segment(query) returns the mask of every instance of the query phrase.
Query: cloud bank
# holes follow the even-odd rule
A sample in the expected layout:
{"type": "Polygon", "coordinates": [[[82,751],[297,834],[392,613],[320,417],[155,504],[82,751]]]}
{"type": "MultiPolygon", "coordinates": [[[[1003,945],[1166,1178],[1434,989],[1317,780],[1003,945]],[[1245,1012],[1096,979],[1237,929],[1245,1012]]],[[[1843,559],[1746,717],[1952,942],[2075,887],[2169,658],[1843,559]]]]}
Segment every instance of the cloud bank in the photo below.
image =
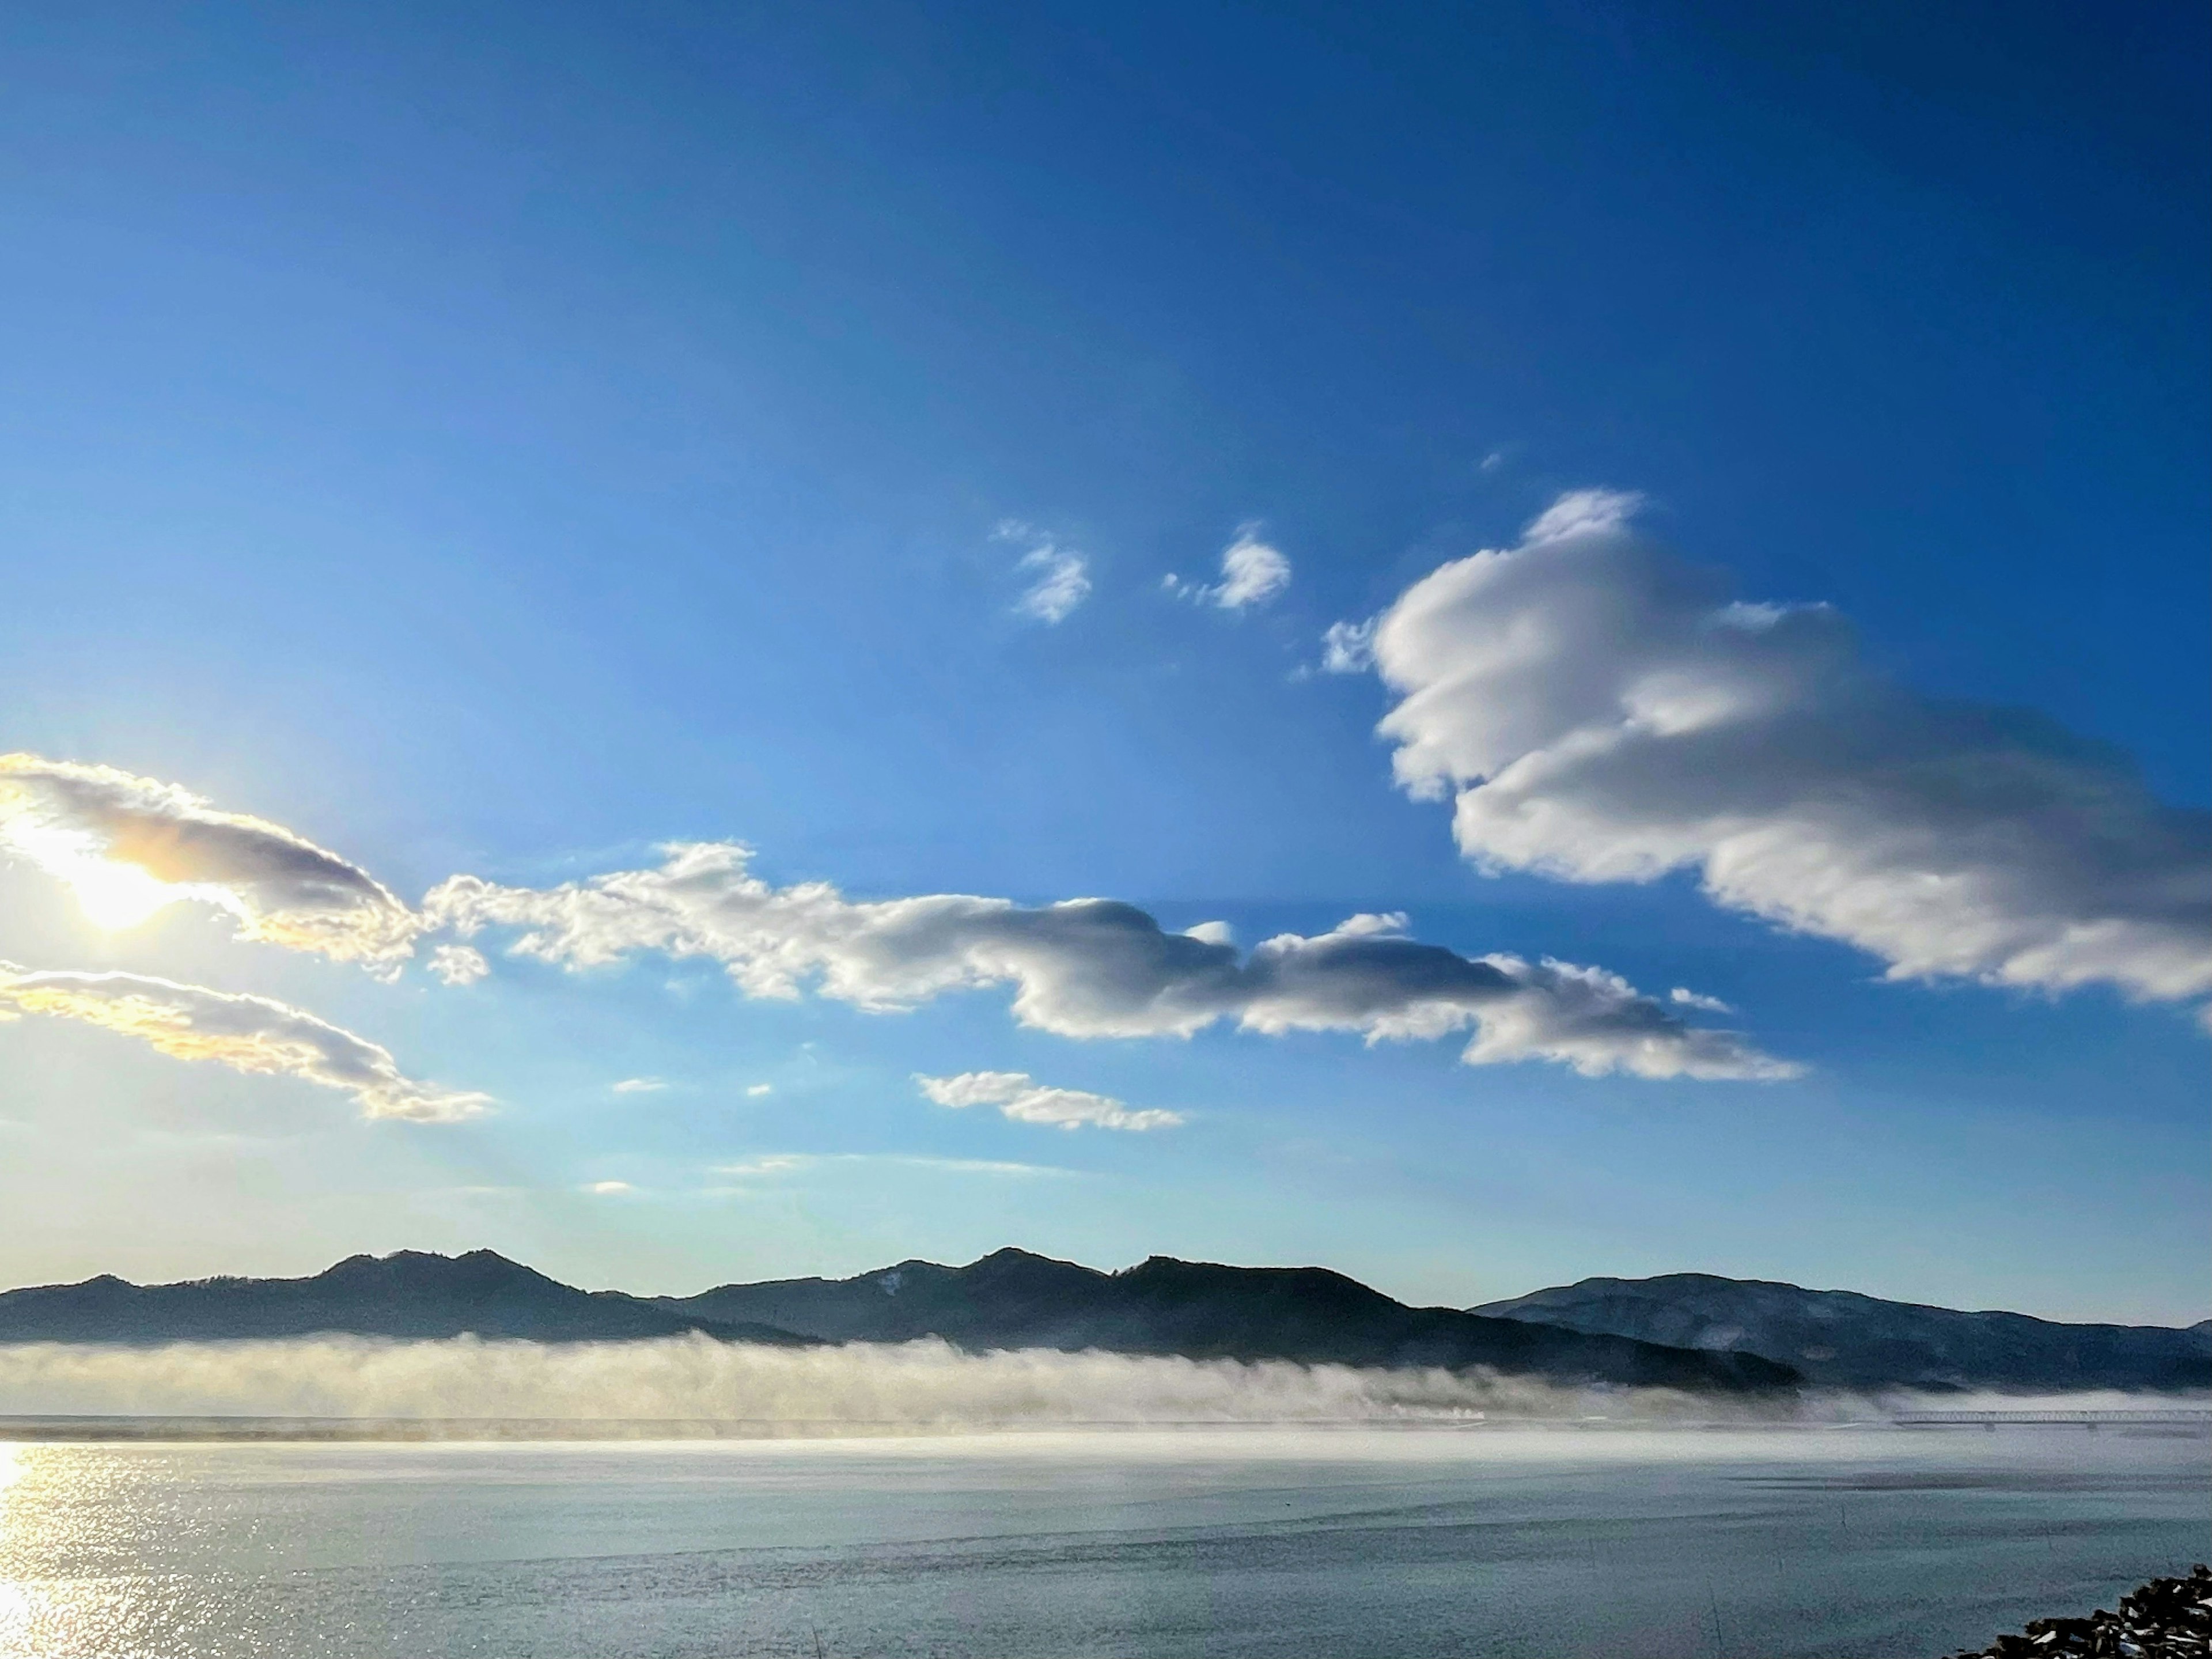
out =
{"type": "Polygon", "coordinates": [[[1118,1099],[1087,1091],[1038,1085],[1028,1073],[983,1071],[938,1078],[916,1073],[914,1079],[926,1097],[943,1107],[962,1109],[980,1104],[998,1106],[1002,1115],[1012,1121],[1048,1125],[1072,1131],[1085,1126],[1140,1133],[1157,1128],[1179,1126],[1185,1121],[1180,1113],[1160,1109],[1132,1109],[1118,1099]]]}
{"type": "Polygon", "coordinates": [[[125,973],[33,971],[0,962],[0,1013],[28,1012],[75,1019],[144,1042],[160,1053],[183,1060],[213,1061],[247,1073],[289,1076],[351,1093],[364,1116],[448,1123],[479,1115],[491,1103],[485,1095],[439,1091],[403,1075],[390,1053],[378,1045],[280,1001],[125,973]]]}
{"type": "Polygon", "coordinates": [[[748,996],[793,1000],[806,990],[875,1012],[907,1009],[950,992],[1011,985],[1014,1015],[1024,1024],[1073,1037],[1186,1036],[1221,1020],[1261,1034],[1347,1030],[1373,1042],[1474,1032],[1462,1056],[1473,1065],[1534,1058],[1562,1061],[1590,1076],[1620,1071],[1647,1077],[1777,1078],[1792,1069],[1758,1053],[1737,1033],[1686,1025],[1675,1009],[1605,970],[1498,954],[1474,959],[1405,937],[1403,916],[1356,915],[1321,936],[1278,935],[1242,957],[1217,924],[1171,934],[1140,908],[1109,899],[1076,899],[1031,908],[1002,898],[949,894],[855,902],[824,882],[774,888],[749,872],[750,849],[731,842],[672,844],[660,868],[619,872],[549,889],[509,888],[465,875],[447,880],[425,898],[425,917],[469,937],[489,927],[521,930],[512,953],[580,969],[646,951],[716,961],[748,996]]]}
{"type": "Polygon", "coordinates": [[[1293,572],[1290,560],[1279,550],[1259,538],[1257,525],[1244,526],[1220,558],[1220,580],[1210,585],[1187,582],[1171,573],[1164,580],[1164,586],[1176,596],[1232,611],[1240,611],[1273,599],[1289,585],[1293,572]]]}
{"type": "Polygon", "coordinates": [[[1589,489],[1565,495],[1528,527],[1520,545],[1453,561],[1409,588],[1373,625],[1373,664],[1400,700],[1382,722],[1399,782],[1420,799],[1455,798],[1454,836],[1466,856],[1485,868],[1533,871],[1573,882],[1642,881],[1692,868],[1717,902],[1871,951],[1897,980],[1956,977],[2054,991],[2102,981],[2142,999],[2197,999],[2212,992],[2212,815],[2160,804],[2124,757],[2027,712],[1923,698],[1863,665],[1848,623],[1827,606],[1735,603],[1714,574],[1668,556],[1634,527],[1635,496],[1589,489]]]}
{"type": "Polygon", "coordinates": [[[70,884],[94,922],[106,927],[131,926],[167,903],[189,899],[215,904],[238,918],[240,937],[393,971],[411,952],[420,925],[410,910],[364,871],[282,826],[249,816],[222,811],[186,789],[117,769],[15,753],[0,756],[0,849],[25,858],[70,884]]]}

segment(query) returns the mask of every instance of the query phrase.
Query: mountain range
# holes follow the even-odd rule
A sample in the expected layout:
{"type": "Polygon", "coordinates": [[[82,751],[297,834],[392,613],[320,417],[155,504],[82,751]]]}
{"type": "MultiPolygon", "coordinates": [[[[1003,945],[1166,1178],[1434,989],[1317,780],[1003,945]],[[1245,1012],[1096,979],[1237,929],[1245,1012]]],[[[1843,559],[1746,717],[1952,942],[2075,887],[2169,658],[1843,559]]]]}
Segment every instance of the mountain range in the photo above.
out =
{"type": "Polygon", "coordinates": [[[1790,1284],[1679,1273],[1639,1279],[1595,1278],[1477,1307],[1474,1313],[1686,1347],[1752,1353],[1791,1366],[1816,1385],[1862,1389],[2039,1390],[2195,1390],[2212,1388],[2212,1320],[2186,1328],[2057,1322],[2004,1311],[1965,1311],[1884,1300],[1850,1291],[1808,1290],[1790,1284]]]}
{"type": "Polygon", "coordinates": [[[2189,1390],[2212,1388],[2212,1322],[2189,1329],[2057,1323],[2010,1313],[1968,1313],[1778,1284],[1685,1273],[1639,1280],[1595,1279],[1470,1310],[1411,1307],[1343,1275],[1317,1267],[1243,1267],[1156,1257],[1115,1273],[1009,1249],[957,1267],[913,1260],[845,1279],[810,1278],[727,1285],[682,1298],[578,1290],[485,1249],[455,1257],[412,1251],[351,1257],[313,1277],[283,1279],[226,1278],[141,1286],[112,1276],[0,1293],[0,1345],[41,1341],[138,1345],[337,1334],[417,1339],[474,1334],[552,1342],[625,1340],[696,1333],[720,1340],[788,1346],[939,1338],[969,1352],[1028,1348],[1376,1366],[1482,1367],[1553,1381],[1734,1392],[1784,1389],[1802,1383],[1855,1388],[2189,1390]]]}
{"type": "Polygon", "coordinates": [[[186,1340],[235,1340],[339,1333],[414,1340],[468,1334],[545,1341],[625,1340],[699,1332],[720,1339],[791,1345],[806,1339],[767,1326],[722,1322],[675,1312],[618,1291],[588,1292],[558,1282],[486,1249],[455,1257],[412,1251],[350,1257],[313,1277],[296,1279],[216,1278],[141,1286],[107,1274],[71,1285],[24,1288],[0,1294],[0,1343],[40,1341],[148,1344],[186,1340]]]}
{"type": "Polygon", "coordinates": [[[915,1261],[844,1280],[805,1279],[722,1286],[690,1297],[656,1299],[669,1312],[724,1322],[761,1322],[827,1341],[899,1341],[934,1335],[968,1349],[1033,1348],[1372,1366],[1481,1366],[1552,1380],[1732,1389],[1787,1387],[1798,1380],[1794,1369],[1751,1356],[1704,1351],[1438,1308],[1413,1309],[1346,1276],[1317,1267],[1255,1268],[1184,1261],[1160,1255],[1115,1273],[1006,1249],[961,1268],[915,1261]]]}

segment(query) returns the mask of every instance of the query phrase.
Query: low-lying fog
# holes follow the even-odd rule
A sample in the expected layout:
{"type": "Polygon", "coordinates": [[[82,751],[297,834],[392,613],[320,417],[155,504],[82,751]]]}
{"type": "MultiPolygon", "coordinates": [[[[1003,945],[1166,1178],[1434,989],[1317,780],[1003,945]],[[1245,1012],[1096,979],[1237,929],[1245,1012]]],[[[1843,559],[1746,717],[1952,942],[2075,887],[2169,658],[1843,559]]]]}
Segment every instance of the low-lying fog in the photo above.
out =
{"type": "Polygon", "coordinates": [[[700,1431],[810,1434],[1062,1426],[1271,1424],[1462,1425],[1499,1419],[1644,1425],[1831,1425],[1885,1420],[1899,1411],[1924,1408],[2131,1408],[2204,1402],[2085,1394],[2051,1402],[2010,1396],[1730,1398],[1655,1389],[1577,1389],[1495,1375],[1031,1351],[969,1355],[937,1340],[795,1350],[730,1344],[690,1335],[646,1342],[558,1345],[469,1338],[407,1342],[349,1337],[125,1347],[52,1343],[0,1346],[0,1416],[75,1416],[525,1419],[615,1437],[696,1424],[700,1431]]]}

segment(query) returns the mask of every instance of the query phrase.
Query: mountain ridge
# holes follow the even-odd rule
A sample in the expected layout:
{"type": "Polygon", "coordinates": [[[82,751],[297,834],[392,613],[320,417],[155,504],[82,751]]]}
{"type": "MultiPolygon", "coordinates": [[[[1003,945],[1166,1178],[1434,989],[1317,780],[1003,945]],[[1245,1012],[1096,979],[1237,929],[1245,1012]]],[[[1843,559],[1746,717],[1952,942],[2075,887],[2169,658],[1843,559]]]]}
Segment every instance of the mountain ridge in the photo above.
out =
{"type": "Polygon", "coordinates": [[[486,1249],[453,1256],[404,1249],[382,1257],[357,1253],[312,1276],[273,1279],[225,1275],[143,1286],[106,1273],[73,1284],[25,1287],[0,1294],[0,1342],[85,1341],[137,1345],[179,1340],[236,1340],[334,1334],[427,1340],[469,1334],[549,1341],[633,1340],[696,1331],[724,1340],[805,1346],[809,1340],[771,1327],[736,1326],[672,1312],[619,1291],[586,1291],[561,1283],[486,1249]]]}
{"type": "Polygon", "coordinates": [[[68,1341],[134,1346],[338,1334],[423,1339],[471,1334],[549,1341],[628,1340],[695,1332],[720,1340],[793,1346],[939,1338],[968,1351],[1033,1348],[1389,1366],[1486,1367],[1554,1381],[1731,1392],[1787,1389],[1798,1380],[1795,1370],[1752,1356],[1693,1351],[1439,1309],[1415,1310],[1327,1268],[1239,1268],[1156,1256],[1116,1275],[1008,1248],[959,1267],[914,1260],[846,1281],[805,1280],[722,1286],[692,1298],[647,1297],[569,1287],[487,1249],[453,1257],[415,1250],[349,1257],[309,1278],[263,1279],[226,1276],[143,1287],[107,1273],[71,1285],[27,1287],[0,1294],[0,1343],[68,1341]],[[793,1286],[845,1310],[828,1320],[793,1305],[793,1286]],[[740,1304],[749,1301],[802,1316],[766,1320],[740,1304]]]}
{"type": "Polygon", "coordinates": [[[1795,1369],[1746,1356],[1690,1351],[1637,1340],[1546,1329],[1541,1324],[1477,1316],[1449,1308],[1413,1309],[1346,1276],[1322,1267],[1237,1267],[1156,1255],[1115,1273],[1007,1248],[959,1268],[912,1260],[839,1281],[814,1278],[722,1285],[689,1297],[656,1297],[659,1307],[712,1319],[757,1321],[826,1340],[902,1341],[931,1335],[968,1348],[1097,1349],[1144,1355],[1391,1367],[1490,1368],[1553,1381],[1735,1390],[1787,1388],[1797,1379],[1795,1369]]]}
{"type": "Polygon", "coordinates": [[[2056,1322],[2003,1310],[1964,1310],[1877,1298],[1856,1291],[1811,1290],[1783,1281],[1734,1279],[1710,1274],[1675,1273],[1637,1279],[1596,1277],[1475,1306],[1474,1313],[1680,1346],[1750,1352],[1794,1366],[1815,1384],[1849,1388],[1905,1387],[1931,1390],[2113,1388],[2134,1391],[2212,1389],[2212,1320],[2185,1328],[2056,1322]]]}
{"type": "Polygon", "coordinates": [[[1243,1267],[1157,1255],[1111,1273],[1010,1247],[957,1267],[914,1258],[842,1279],[811,1277],[723,1285],[684,1297],[580,1290],[493,1252],[356,1254],[312,1276],[283,1279],[223,1275],[144,1286],[106,1273],[79,1282],[0,1291],[0,1344],[51,1341],[137,1346],[331,1334],[423,1339],[465,1334],[554,1342],[622,1341],[687,1334],[787,1346],[937,1338],[970,1352],[1021,1348],[1389,1367],[1483,1368],[1558,1382],[1738,1391],[1793,1387],[2195,1389],[2212,1389],[2212,1320],[2185,1328],[2069,1324],[1997,1310],[1970,1312],[1771,1282],[1686,1273],[1642,1279],[1592,1279],[1467,1310],[1412,1307],[1343,1274],[1320,1267],[1243,1267]]]}

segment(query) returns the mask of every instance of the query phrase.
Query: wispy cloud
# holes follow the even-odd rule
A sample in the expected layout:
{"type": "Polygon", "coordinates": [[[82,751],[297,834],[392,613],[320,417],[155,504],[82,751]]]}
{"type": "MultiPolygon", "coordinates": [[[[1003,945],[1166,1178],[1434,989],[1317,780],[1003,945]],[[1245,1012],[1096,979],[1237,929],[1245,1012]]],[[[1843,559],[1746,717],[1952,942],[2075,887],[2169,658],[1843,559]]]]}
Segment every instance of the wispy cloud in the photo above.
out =
{"type": "Polygon", "coordinates": [[[292,1077],[351,1093],[365,1117],[448,1123],[477,1115],[491,1104],[486,1095],[438,1090],[405,1077],[387,1049],[278,1000],[130,974],[33,971],[0,962],[0,1009],[74,1019],[141,1041],[164,1054],[184,1060],[212,1061],[240,1072],[292,1077]]]}
{"type": "Polygon", "coordinates": [[[750,1085],[746,1087],[744,1093],[748,1097],[757,1098],[768,1097],[775,1091],[771,1084],[763,1082],[750,1085]]]}
{"type": "Polygon", "coordinates": [[[760,1156],[709,1167],[711,1174],[741,1179],[774,1178],[793,1174],[810,1167],[820,1160],[809,1156],[796,1154],[775,1154],[760,1156]]]}
{"type": "Polygon", "coordinates": [[[1377,618],[1370,618],[1357,623],[1340,621],[1331,624],[1323,635],[1322,668],[1326,673],[1347,674],[1365,672],[1373,666],[1373,641],[1377,618]]]}
{"type": "Polygon", "coordinates": [[[1407,590],[1382,617],[1372,637],[1376,670],[1401,699],[1382,723],[1400,782],[1419,798],[1454,798],[1453,834],[1471,861],[1580,882],[1641,881],[1691,867],[1717,902],[1863,948],[1887,962],[1892,978],[1959,976],[2054,991],[2102,981],[2142,998],[2196,999],[2212,992],[2212,814],[2160,804],[2125,757],[2025,712],[1925,698],[1862,662],[1850,624],[1829,607],[1733,602],[1712,573],[1674,558],[1636,527],[1634,495],[1584,489],[1560,496],[1510,548],[1449,562],[1407,590]]]}
{"type": "Polygon", "coordinates": [[[611,1091],[619,1095],[634,1095],[662,1091],[668,1086],[663,1079],[656,1077],[635,1077],[620,1080],[612,1085],[611,1091]]]}
{"type": "Polygon", "coordinates": [[[610,1179],[586,1183],[582,1190],[588,1194],[599,1196],[620,1196],[630,1194],[636,1189],[626,1181],[610,1179]]]}
{"type": "Polygon", "coordinates": [[[1287,587],[1292,578],[1291,562],[1279,549],[1260,539],[1256,523],[1241,526],[1237,535],[1221,556],[1219,580],[1212,584],[1188,583],[1172,573],[1164,578],[1163,586],[1177,596],[1228,611],[1239,611],[1268,601],[1287,587]]]}
{"type": "Polygon", "coordinates": [[[1039,1085],[1028,1073],[985,1071],[940,1077],[916,1073],[914,1079],[927,1097],[942,1107],[961,1109],[981,1104],[997,1106],[1003,1116],[1013,1121],[1053,1126],[1070,1131],[1086,1126],[1139,1133],[1182,1124],[1182,1114],[1160,1109],[1130,1109],[1122,1101],[1092,1092],[1039,1085]]]}
{"type": "Polygon", "coordinates": [[[181,787],[109,768],[15,753],[0,756],[0,849],[23,857],[67,884],[95,924],[114,929],[135,925],[173,902],[193,901],[217,905],[237,918],[240,937],[362,963],[390,974],[411,953],[421,925],[410,909],[363,870],[279,824],[218,809],[181,787]]]}
{"type": "Polygon", "coordinates": [[[708,1173],[743,1182],[783,1180],[824,1167],[870,1165],[891,1166],[951,1174],[1020,1179],[1069,1176],[1076,1172],[1054,1166],[1009,1161],[971,1159],[900,1153],[845,1153],[842,1154],[772,1154],[710,1166],[708,1173]]]}
{"type": "Polygon", "coordinates": [[[880,1160],[912,1168],[950,1173],[1020,1179],[1073,1176],[1077,1171],[1054,1166],[1011,1161],[957,1158],[911,1155],[890,1155],[880,1160]]]}
{"type": "Polygon", "coordinates": [[[1403,917],[1356,915],[1322,935],[1278,934],[1244,954],[1213,929],[1169,933],[1141,908],[1106,899],[1076,899],[1031,908],[1004,899],[953,894],[854,902],[824,882],[776,889],[751,874],[744,846],[720,842],[671,845],[660,868],[620,872],[549,889],[513,888],[457,876],[425,899],[426,915],[467,936],[488,927],[519,930],[514,952],[579,969],[647,951],[718,961],[747,995],[791,1000],[808,991],[876,1012],[909,1008],[954,990],[1010,985],[1020,1023],[1072,1037],[1186,1036],[1221,1020],[1261,1033],[1340,1030],[1375,1040],[1435,1038],[1471,1029],[1468,1063],[1546,1058],[1591,1075],[1620,1070],[1646,1077],[1774,1078],[1791,1073],[1734,1033],[1687,1025],[1671,1007],[1605,970],[1499,953],[1473,958],[1407,938],[1403,917]]]}
{"type": "Polygon", "coordinates": [[[1065,546],[1050,535],[1018,520],[1003,521],[994,532],[994,539],[1026,544],[1029,549],[1018,562],[1017,568],[1030,575],[1030,584],[1014,605],[1018,613],[1049,625],[1060,623],[1087,599],[1091,591],[1087,559],[1080,553],[1065,546]]]}

